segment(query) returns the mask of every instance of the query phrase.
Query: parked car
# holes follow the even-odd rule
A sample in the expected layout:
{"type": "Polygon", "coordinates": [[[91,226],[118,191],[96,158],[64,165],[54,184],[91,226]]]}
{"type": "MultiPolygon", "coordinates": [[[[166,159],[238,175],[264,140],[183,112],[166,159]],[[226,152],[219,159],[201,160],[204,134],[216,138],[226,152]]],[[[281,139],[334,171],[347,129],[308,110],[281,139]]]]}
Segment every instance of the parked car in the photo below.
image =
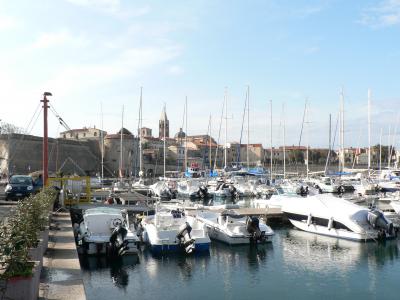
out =
{"type": "Polygon", "coordinates": [[[9,181],[5,188],[5,199],[6,201],[11,200],[16,200],[21,199],[27,197],[34,192],[34,184],[31,176],[23,175],[12,175],[14,176],[10,177],[9,181]]]}

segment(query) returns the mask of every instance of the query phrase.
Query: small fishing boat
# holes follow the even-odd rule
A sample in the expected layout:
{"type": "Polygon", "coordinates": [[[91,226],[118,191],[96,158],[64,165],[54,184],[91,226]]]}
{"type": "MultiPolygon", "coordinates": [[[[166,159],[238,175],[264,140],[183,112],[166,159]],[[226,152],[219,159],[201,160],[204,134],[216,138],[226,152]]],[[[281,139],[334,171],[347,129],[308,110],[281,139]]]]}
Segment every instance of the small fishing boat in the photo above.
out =
{"type": "Polygon", "coordinates": [[[122,210],[108,207],[98,207],[85,210],[83,217],[83,221],[79,224],[75,224],[74,227],[77,241],[82,247],[85,253],[91,255],[102,254],[119,255],[136,254],[138,251],[137,244],[139,240],[134,229],[134,225],[129,223],[129,219],[126,210],[122,210]]]}
{"type": "Polygon", "coordinates": [[[143,230],[142,236],[144,242],[147,242],[151,247],[152,253],[183,251],[187,253],[206,251],[209,251],[210,240],[205,225],[192,216],[187,216],[184,211],[178,209],[174,210],[164,208],[160,209],[157,209],[155,215],[145,217],[141,223],[143,230]]]}
{"type": "Polygon", "coordinates": [[[224,210],[223,212],[203,211],[198,213],[196,217],[198,220],[206,225],[210,238],[232,245],[237,244],[262,243],[267,242],[271,242],[274,234],[273,230],[260,218],[253,216],[246,216],[240,215],[231,210],[224,210]]]}

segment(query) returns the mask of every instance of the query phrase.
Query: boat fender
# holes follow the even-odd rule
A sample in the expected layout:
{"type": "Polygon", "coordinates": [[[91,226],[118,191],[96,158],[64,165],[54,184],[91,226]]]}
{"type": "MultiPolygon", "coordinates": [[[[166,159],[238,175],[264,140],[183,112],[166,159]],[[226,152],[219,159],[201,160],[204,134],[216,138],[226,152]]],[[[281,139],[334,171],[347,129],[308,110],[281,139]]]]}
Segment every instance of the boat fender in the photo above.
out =
{"type": "Polygon", "coordinates": [[[312,222],[312,216],[313,215],[309,214],[307,220],[307,226],[310,226],[312,222]]]}
{"type": "Polygon", "coordinates": [[[328,225],[328,230],[331,230],[332,229],[334,220],[332,216],[329,220],[328,225]]]}

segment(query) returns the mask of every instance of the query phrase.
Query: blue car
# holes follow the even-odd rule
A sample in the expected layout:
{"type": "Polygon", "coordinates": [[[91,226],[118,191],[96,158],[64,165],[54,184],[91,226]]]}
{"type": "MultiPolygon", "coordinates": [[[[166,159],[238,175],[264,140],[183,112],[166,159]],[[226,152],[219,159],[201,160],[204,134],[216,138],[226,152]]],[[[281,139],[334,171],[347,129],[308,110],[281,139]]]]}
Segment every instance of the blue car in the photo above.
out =
{"type": "Polygon", "coordinates": [[[33,181],[31,176],[23,175],[13,175],[9,180],[9,181],[5,188],[5,199],[6,201],[11,200],[15,200],[22,199],[29,196],[30,195],[34,192],[34,186],[33,181]]]}

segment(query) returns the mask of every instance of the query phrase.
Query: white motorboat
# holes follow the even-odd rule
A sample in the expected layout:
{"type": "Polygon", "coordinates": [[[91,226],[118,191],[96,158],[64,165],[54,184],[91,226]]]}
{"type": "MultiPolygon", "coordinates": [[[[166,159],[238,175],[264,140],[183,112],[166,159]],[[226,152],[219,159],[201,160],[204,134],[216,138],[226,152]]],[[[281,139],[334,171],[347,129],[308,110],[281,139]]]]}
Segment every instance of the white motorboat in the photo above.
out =
{"type": "Polygon", "coordinates": [[[155,215],[145,217],[142,221],[141,224],[143,228],[143,241],[149,243],[154,254],[155,253],[184,250],[187,253],[206,251],[209,251],[210,239],[207,232],[206,226],[195,218],[191,216],[187,216],[182,210],[172,210],[164,208],[156,211],[155,215]]]}
{"type": "Polygon", "coordinates": [[[344,189],[341,189],[341,186],[337,184],[329,177],[323,177],[319,178],[311,178],[310,181],[316,189],[317,188],[320,192],[327,193],[335,193],[344,192],[344,189]]]}
{"type": "Polygon", "coordinates": [[[148,195],[152,192],[151,191],[150,187],[144,184],[144,182],[143,178],[141,178],[137,181],[134,181],[132,184],[132,191],[134,191],[144,195],[148,195]]]}
{"type": "Polygon", "coordinates": [[[297,199],[299,198],[303,198],[303,197],[295,193],[285,193],[285,192],[281,187],[277,187],[272,191],[272,195],[267,195],[266,198],[252,200],[252,206],[256,208],[267,208],[272,207],[277,208],[281,208],[284,201],[288,199],[293,198],[297,199]]]}
{"type": "Polygon", "coordinates": [[[82,246],[86,253],[90,255],[95,254],[116,254],[120,255],[131,254],[136,254],[138,251],[137,244],[139,240],[134,229],[134,226],[129,224],[128,213],[124,210],[107,207],[98,207],[85,210],[83,216],[83,220],[79,225],[75,224],[74,228],[77,235],[77,240],[82,246]]]}
{"type": "Polygon", "coordinates": [[[149,186],[153,195],[159,198],[164,199],[171,199],[173,195],[172,194],[170,189],[168,185],[165,181],[159,181],[154,184],[149,186]]]}
{"type": "Polygon", "coordinates": [[[379,186],[383,192],[391,192],[400,191],[400,170],[395,170],[389,169],[387,170],[382,170],[379,177],[379,186]]]}
{"type": "Polygon", "coordinates": [[[128,192],[130,188],[129,182],[125,181],[118,181],[113,184],[113,192],[115,193],[119,193],[128,192]]]}
{"type": "Polygon", "coordinates": [[[208,190],[205,184],[204,184],[200,181],[196,180],[192,180],[188,179],[190,180],[184,180],[177,183],[177,188],[178,196],[191,199],[204,198],[208,197],[208,190]]]}
{"type": "Polygon", "coordinates": [[[310,197],[293,200],[287,199],[282,206],[282,210],[287,216],[290,222],[297,228],[305,231],[328,236],[359,241],[377,240],[395,237],[395,231],[393,227],[393,223],[385,217],[381,211],[374,209],[368,209],[352,203],[346,200],[328,195],[315,195],[310,197]]]}
{"type": "Polygon", "coordinates": [[[243,244],[256,243],[271,242],[274,234],[273,230],[262,220],[256,217],[252,217],[240,215],[231,210],[226,210],[222,212],[204,211],[198,213],[196,217],[198,220],[206,225],[210,238],[232,245],[235,244],[243,244]]]}
{"type": "Polygon", "coordinates": [[[219,181],[216,185],[209,186],[208,190],[209,194],[216,197],[217,198],[238,198],[242,196],[242,194],[231,184],[229,184],[223,181],[219,181]]]}

